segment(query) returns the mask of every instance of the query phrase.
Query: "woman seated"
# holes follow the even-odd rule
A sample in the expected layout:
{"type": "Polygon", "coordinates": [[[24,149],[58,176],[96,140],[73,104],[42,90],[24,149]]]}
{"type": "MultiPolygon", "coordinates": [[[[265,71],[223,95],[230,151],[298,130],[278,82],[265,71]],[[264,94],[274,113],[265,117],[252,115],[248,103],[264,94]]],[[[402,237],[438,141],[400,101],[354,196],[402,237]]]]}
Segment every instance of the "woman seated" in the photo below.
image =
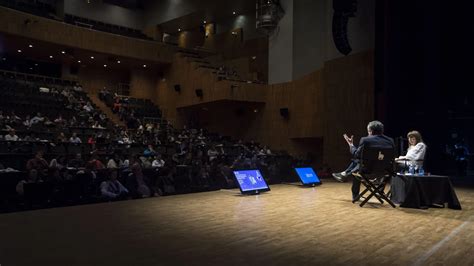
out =
{"type": "Polygon", "coordinates": [[[397,158],[395,160],[401,170],[406,170],[412,166],[416,168],[419,168],[423,166],[423,161],[425,156],[426,150],[426,145],[423,141],[421,134],[417,131],[410,131],[407,135],[409,146],[407,152],[405,156],[400,156],[397,158]]]}

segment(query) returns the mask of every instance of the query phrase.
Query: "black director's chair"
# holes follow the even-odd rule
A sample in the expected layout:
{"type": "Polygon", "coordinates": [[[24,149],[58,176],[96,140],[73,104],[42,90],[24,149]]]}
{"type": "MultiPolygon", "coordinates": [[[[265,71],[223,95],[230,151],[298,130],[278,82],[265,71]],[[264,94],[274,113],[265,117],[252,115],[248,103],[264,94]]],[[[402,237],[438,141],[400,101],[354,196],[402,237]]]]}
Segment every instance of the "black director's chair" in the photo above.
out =
{"type": "Polygon", "coordinates": [[[394,173],[394,164],[395,152],[393,148],[364,147],[361,156],[361,166],[359,172],[353,174],[354,178],[360,179],[361,184],[366,188],[353,200],[353,204],[366,194],[369,193],[364,200],[360,203],[360,207],[362,207],[373,197],[377,198],[382,204],[386,201],[393,207],[397,206],[392,202],[384,191],[385,185],[394,173]]]}

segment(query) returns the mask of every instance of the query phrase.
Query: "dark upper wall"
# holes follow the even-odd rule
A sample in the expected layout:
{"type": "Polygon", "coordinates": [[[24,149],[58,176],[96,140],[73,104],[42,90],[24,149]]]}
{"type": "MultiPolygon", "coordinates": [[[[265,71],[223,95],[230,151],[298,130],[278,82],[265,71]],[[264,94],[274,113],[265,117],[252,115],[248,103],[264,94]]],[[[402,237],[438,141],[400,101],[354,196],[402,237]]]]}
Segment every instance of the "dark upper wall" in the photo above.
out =
{"type": "Polygon", "coordinates": [[[247,13],[229,17],[223,21],[217,22],[217,34],[225,32],[238,28],[242,28],[243,32],[243,36],[244,40],[248,40],[258,38],[263,36],[256,31],[256,17],[255,12],[247,12],[247,13]]]}
{"type": "Polygon", "coordinates": [[[328,1],[299,0],[294,2],[293,13],[294,11],[293,26],[293,60],[295,63],[293,69],[293,78],[297,78],[312,72],[317,69],[321,68],[324,61],[324,52],[326,41],[327,32],[326,19],[326,7],[328,1]]]}
{"type": "MultiPolygon", "coordinates": [[[[209,22],[216,23],[217,34],[229,31],[236,28],[242,28],[244,32],[244,40],[254,39],[262,36],[257,33],[255,27],[255,2],[251,0],[221,1],[211,0],[194,1],[190,0],[166,0],[164,1],[149,1],[145,2],[144,15],[145,27],[149,27],[167,22],[185,16],[192,14],[201,14],[202,16],[195,25],[181,25],[187,30],[199,27],[199,23],[205,19],[209,22]],[[232,15],[232,11],[236,11],[238,15],[232,15]]],[[[190,24],[189,19],[183,19],[182,24],[190,24]]]]}
{"type": "Polygon", "coordinates": [[[144,14],[143,13],[144,21],[144,26],[147,27],[157,25],[165,22],[191,13],[196,11],[202,3],[200,1],[166,0],[161,1],[145,1],[144,14]]]}
{"type": "MultiPolygon", "coordinates": [[[[293,23],[293,80],[310,73],[316,69],[320,69],[326,61],[345,56],[336,49],[334,43],[332,33],[333,0],[322,0],[318,1],[306,0],[298,0],[294,1],[293,15],[294,19],[293,23]]],[[[347,28],[348,37],[353,53],[361,52],[374,49],[375,41],[375,0],[357,0],[357,11],[354,17],[350,17],[347,28]]]]}
{"type": "MultiPolygon", "coordinates": [[[[276,33],[269,38],[269,82],[272,83],[286,82],[300,78],[314,71],[323,67],[324,62],[344,56],[336,48],[333,39],[332,32],[333,0],[321,0],[317,1],[307,0],[281,0],[280,2],[286,13],[279,23],[279,27],[276,33]]],[[[347,28],[349,42],[352,48],[352,53],[362,52],[374,49],[375,37],[375,0],[358,0],[356,16],[349,19],[347,28]]]]}
{"type": "Polygon", "coordinates": [[[66,0],[64,3],[64,12],[73,15],[107,23],[137,29],[143,29],[145,22],[142,10],[133,10],[120,7],[119,6],[102,3],[97,3],[93,1],[89,4],[85,1],[81,0],[66,0]]]}

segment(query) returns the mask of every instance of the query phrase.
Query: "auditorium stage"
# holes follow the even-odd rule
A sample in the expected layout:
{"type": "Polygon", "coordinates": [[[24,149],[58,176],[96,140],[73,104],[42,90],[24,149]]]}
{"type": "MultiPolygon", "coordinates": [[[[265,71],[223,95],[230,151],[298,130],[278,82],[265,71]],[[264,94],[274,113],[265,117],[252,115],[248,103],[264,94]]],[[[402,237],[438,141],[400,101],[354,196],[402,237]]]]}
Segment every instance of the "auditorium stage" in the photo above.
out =
{"type": "Polygon", "coordinates": [[[350,202],[350,184],[327,181],[321,187],[309,188],[284,184],[271,186],[272,191],[256,196],[241,196],[237,189],[108,203],[4,214],[0,214],[0,266],[19,265],[202,265],[291,265],[344,264],[348,265],[369,264],[416,264],[473,265],[474,261],[474,189],[457,188],[456,192],[463,208],[459,211],[448,209],[430,209],[426,210],[393,208],[386,204],[368,204],[362,208],[350,202]]]}

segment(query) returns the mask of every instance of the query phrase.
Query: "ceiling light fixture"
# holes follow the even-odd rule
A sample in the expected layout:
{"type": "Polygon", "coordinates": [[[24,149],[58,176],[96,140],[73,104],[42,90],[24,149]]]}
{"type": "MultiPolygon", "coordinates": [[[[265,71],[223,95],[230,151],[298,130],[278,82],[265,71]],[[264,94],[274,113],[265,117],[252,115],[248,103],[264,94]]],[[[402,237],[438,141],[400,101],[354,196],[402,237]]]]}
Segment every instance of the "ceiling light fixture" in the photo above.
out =
{"type": "Polygon", "coordinates": [[[20,49],[17,50],[19,54],[20,53],[23,51],[20,49]]]}
{"type": "Polygon", "coordinates": [[[94,59],[94,56],[91,56],[90,59],[94,59]]]}
{"type": "Polygon", "coordinates": [[[234,15],[236,15],[236,12],[234,11],[231,13],[234,15]]]}
{"type": "Polygon", "coordinates": [[[118,60],[117,63],[120,64],[121,62],[122,61],[118,60]]]}
{"type": "Polygon", "coordinates": [[[203,22],[205,25],[207,23],[205,19],[203,22]]]}
{"type": "Polygon", "coordinates": [[[107,65],[105,64],[102,66],[107,67],[107,65]]]}
{"type": "Polygon", "coordinates": [[[53,57],[54,56],[50,55],[49,58],[52,59],[53,57]]]}
{"type": "Polygon", "coordinates": [[[178,32],[182,31],[181,30],[181,28],[178,28],[178,32]]]}
{"type": "Polygon", "coordinates": [[[79,63],[81,63],[81,60],[76,61],[79,63]]]}
{"type": "Polygon", "coordinates": [[[148,65],[144,64],[143,67],[146,68],[147,66],[148,65]]]}
{"type": "Polygon", "coordinates": [[[61,51],[62,55],[63,54],[67,53],[65,51],[61,51]]]}
{"type": "Polygon", "coordinates": [[[30,48],[33,48],[33,45],[31,44],[30,43],[28,47],[30,48]]]}

